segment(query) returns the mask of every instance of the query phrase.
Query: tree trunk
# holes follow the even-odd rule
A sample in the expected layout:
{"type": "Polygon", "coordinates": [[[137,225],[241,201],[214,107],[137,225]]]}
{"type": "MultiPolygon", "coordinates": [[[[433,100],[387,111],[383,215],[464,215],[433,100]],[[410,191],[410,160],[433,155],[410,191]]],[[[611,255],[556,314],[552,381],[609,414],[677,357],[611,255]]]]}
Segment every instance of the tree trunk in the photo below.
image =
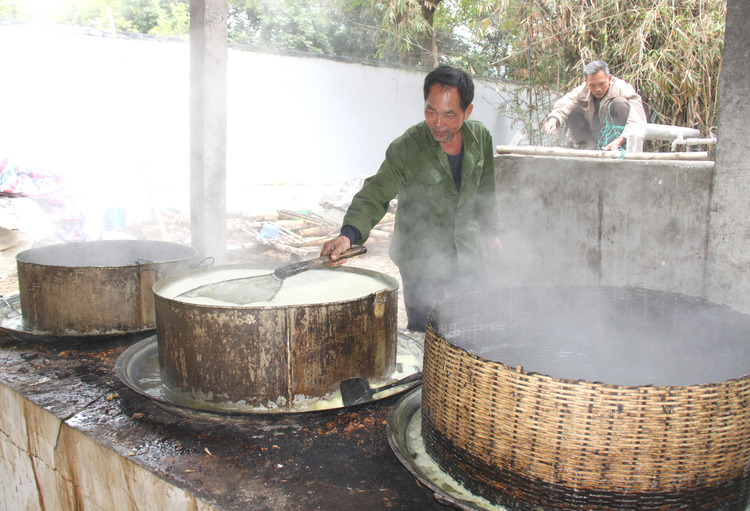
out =
{"type": "Polygon", "coordinates": [[[435,11],[441,0],[424,0],[422,4],[422,15],[432,29],[430,33],[426,34],[420,39],[421,55],[421,65],[426,67],[430,66],[435,69],[439,64],[439,57],[437,39],[433,26],[435,11]]]}

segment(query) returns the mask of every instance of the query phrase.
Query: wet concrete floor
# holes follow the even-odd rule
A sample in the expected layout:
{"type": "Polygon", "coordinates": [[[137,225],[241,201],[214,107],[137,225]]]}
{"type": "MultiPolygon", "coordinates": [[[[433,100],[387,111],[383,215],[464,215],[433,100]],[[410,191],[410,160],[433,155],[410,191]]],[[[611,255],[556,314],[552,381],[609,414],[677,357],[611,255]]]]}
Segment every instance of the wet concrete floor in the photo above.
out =
{"type": "Polygon", "coordinates": [[[117,358],[125,349],[151,333],[87,342],[66,341],[57,343],[21,342],[0,335],[0,381],[101,444],[221,510],[269,509],[330,510],[445,510],[449,508],[436,501],[431,491],[421,485],[398,460],[388,445],[386,427],[388,416],[398,397],[389,398],[369,405],[304,417],[301,423],[284,424],[246,420],[198,420],[168,412],[126,387],[117,377],[114,369],[117,358]]]}

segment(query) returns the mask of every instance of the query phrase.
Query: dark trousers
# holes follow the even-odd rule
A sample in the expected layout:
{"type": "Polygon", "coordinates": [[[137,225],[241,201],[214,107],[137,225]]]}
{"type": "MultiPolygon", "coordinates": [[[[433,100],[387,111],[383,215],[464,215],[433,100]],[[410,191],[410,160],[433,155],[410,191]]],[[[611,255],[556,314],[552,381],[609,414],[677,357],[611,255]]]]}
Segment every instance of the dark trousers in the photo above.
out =
{"type": "Polygon", "coordinates": [[[427,319],[434,306],[448,298],[476,290],[485,286],[486,280],[484,272],[480,272],[447,280],[428,279],[410,276],[401,272],[404,297],[404,303],[408,320],[407,329],[422,332],[426,330],[427,319]]]}
{"type": "MultiPolygon", "coordinates": [[[[590,126],[586,119],[583,112],[580,108],[576,108],[571,112],[566,121],[572,141],[577,145],[584,144],[589,148],[603,148],[615,138],[613,136],[608,140],[600,140],[602,127],[601,115],[595,115],[590,126]]],[[[617,97],[612,100],[608,106],[608,110],[605,120],[615,126],[625,126],[630,110],[630,105],[624,97],[617,97]]]]}

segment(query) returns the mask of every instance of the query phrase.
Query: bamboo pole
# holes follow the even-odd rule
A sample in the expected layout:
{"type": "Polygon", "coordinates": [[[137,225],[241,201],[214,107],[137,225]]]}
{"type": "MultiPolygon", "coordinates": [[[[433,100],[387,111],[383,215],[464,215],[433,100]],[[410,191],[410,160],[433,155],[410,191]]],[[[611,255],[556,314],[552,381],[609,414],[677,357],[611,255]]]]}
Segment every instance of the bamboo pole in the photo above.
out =
{"type": "Polygon", "coordinates": [[[709,160],[708,152],[682,152],[660,153],[623,153],[616,151],[582,150],[567,148],[551,147],[529,146],[504,146],[500,145],[496,147],[497,154],[513,154],[539,156],[580,157],[606,159],[649,160],[709,160]]]}
{"type": "Polygon", "coordinates": [[[338,229],[335,227],[325,225],[323,226],[311,227],[299,230],[298,232],[301,236],[306,237],[325,236],[331,234],[338,229]]]}

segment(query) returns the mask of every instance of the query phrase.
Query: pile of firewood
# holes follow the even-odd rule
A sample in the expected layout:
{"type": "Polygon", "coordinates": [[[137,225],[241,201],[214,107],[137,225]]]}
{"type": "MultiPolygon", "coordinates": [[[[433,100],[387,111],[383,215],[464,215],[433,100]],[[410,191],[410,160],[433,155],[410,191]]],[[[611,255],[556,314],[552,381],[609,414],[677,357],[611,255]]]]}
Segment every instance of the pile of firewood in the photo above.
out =
{"type": "MultiPolygon", "coordinates": [[[[252,251],[259,248],[293,256],[301,256],[308,257],[319,252],[322,245],[327,241],[339,235],[344,211],[339,208],[323,208],[324,213],[330,210],[336,219],[311,211],[304,210],[296,211],[281,209],[273,213],[261,215],[235,215],[227,218],[227,247],[238,252],[252,251]]],[[[190,244],[190,215],[172,210],[161,210],[157,216],[157,223],[147,222],[137,225],[128,225],[127,232],[134,237],[141,239],[151,239],[190,244]]],[[[370,247],[380,243],[389,244],[394,227],[396,200],[393,207],[371,231],[367,243],[370,247]]]]}
{"type": "MultiPolygon", "coordinates": [[[[259,219],[241,218],[228,219],[228,238],[237,238],[244,234],[245,238],[249,237],[252,243],[260,243],[272,249],[293,254],[305,255],[318,252],[323,243],[339,235],[341,227],[340,223],[317,213],[306,211],[278,210],[275,215],[266,215],[259,219]]],[[[389,212],[371,232],[368,243],[389,242],[393,228],[395,215],[389,212]]]]}

